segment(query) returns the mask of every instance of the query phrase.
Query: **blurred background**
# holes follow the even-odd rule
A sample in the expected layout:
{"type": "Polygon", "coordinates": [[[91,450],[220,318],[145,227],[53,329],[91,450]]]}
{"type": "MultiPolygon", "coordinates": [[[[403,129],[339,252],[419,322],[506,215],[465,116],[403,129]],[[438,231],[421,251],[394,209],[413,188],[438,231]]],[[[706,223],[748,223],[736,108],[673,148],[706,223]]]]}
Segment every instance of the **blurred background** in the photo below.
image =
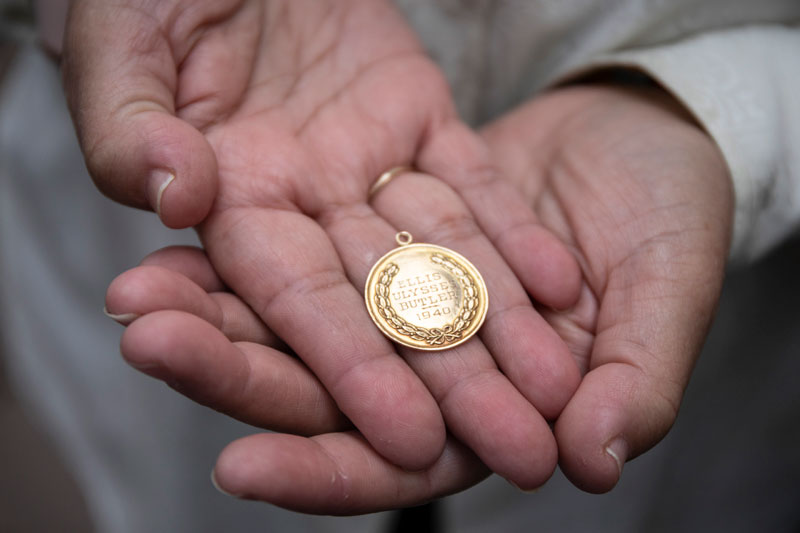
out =
{"type": "MultiPolygon", "coordinates": [[[[9,532],[63,531],[88,532],[93,530],[84,500],[71,473],[65,466],[57,448],[27,410],[22,406],[11,388],[7,375],[4,355],[5,343],[0,329],[0,401],[0,466],[3,475],[0,479],[0,531],[9,532]]],[[[9,66],[18,48],[14,37],[17,33],[10,24],[29,25],[33,23],[33,11],[28,2],[3,2],[0,17],[4,22],[0,27],[0,93],[9,66]]]]}
{"type": "Polygon", "coordinates": [[[70,471],[65,467],[58,450],[19,402],[11,390],[4,371],[0,377],[0,425],[3,435],[0,439],[0,459],[3,475],[0,479],[0,532],[87,532],[93,530],[86,508],[85,502],[70,471]]]}

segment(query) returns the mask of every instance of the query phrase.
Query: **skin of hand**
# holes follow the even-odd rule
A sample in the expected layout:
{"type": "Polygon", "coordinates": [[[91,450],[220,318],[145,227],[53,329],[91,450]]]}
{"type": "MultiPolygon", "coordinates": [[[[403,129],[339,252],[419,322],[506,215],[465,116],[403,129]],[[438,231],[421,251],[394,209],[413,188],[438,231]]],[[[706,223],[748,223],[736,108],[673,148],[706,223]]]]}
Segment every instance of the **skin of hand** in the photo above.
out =
{"type": "Polygon", "coordinates": [[[618,481],[624,462],[648,450],[663,438],[676,418],[685,388],[713,318],[722,284],[732,228],[733,199],[732,184],[725,162],[713,141],[669,94],[656,87],[622,87],[589,84],[558,89],[534,100],[482,130],[501,172],[515,183],[546,225],[571,247],[582,267],[584,286],[578,304],[564,312],[541,309],[545,316],[570,346],[583,375],[581,384],[555,425],[561,468],[575,485],[589,492],[608,492],[618,481]]]}
{"type": "MultiPolygon", "coordinates": [[[[568,250],[540,224],[510,184],[494,174],[485,144],[458,120],[444,79],[387,0],[197,0],[127,1],[79,0],[71,5],[63,58],[65,89],[89,171],[99,188],[115,200],[155,210],[168,227],[196,226],[215,271],[229,288],[294,351],[327,390],[336,406],[380,455],[402,468],[420,471],[441,460],[446,428],[492,469],[525,489],[538,486],[550,476],[557,462],[557,449],[547,421],[557,418],[581,379],[568,347],[532,306],[528,294],[549,305],[565,309],[580,297],[580,269],[568,250]],[[362,292],[370,266],[393,246],[394,234],[404,228],[417,239],[450,247],[469,258],[486,277],[492,303],[479,337],[439,355],[395,349],[373,325],[365,309],[362,292]],[[397,177],[368,202],[367,189],[382,171],[411,162],[420,170],[397,177]]],[[[230,339],[173,315],[160,315],[150,331],[138,320],[123,338],[123,350],[130,364],[169,382],[177,361],[158,358],[176,330],[191,332],[184,340],[243,352],[237,374],[224,384],[231,395],[251,399],[269,383],[258,378],[264,367],[247,365],[249,347],[231,346],[230,339]]],[[[252,476],[246,469],[217,471],[222,487],[246,487],[252,476]]],[[[260,415],[244,401],[218,405],[234,416],[253,421],[260,415]]],[[[119,314],[138,311],[118,308],[109,300],[108,312],[119,314]]]]}
{"type": "MultiPolygon", "coordinates": [[[[576,485],[591,492],[607,491],[618,481],[624,461],[646,451],[661,439],[674,420],[682,394],[710,322],[721,285],[731,222],[731,187],[726,167],[713,143],[669,97],[658,90],[576,85],[538,97],[482,130],[499,164],[542,218],[580,256],[585,280],[579,303],[565,312],[542,311],[567,340],[585,378],[555,426],[562,468],[576,485]]],[[[247,467],[253,474],[248,485],[221,486],[241,497],[259,499],[304,512],[346,514],[412,505],[466,488],[486,476],[486,469],[454,440],[447,440],[447,469],[441,459],[427,471],[412,473],[393,467],[348,427],[315,376],[288,356],[276,352],[265,364],[284,386],[280,395],[266,396],[269,409],[253,418],[255,424],[307,435],[329,433],[305,440],[291,435],[257,435],[233,443],[219,456],[217,475],[247,467]],[[303,479],[300,487],[273,483],[275,479],[303,479]],[[296,416],[301,409],[310,425],[296,416]]],[[[237,297],[227,293],[216,311],[211,301],[222,287],[207,259],[200,250],[166,249],[151,255],[141,266],[118,277],[109,289],[108,302],[117,309],[136,309],[141,317],[125,332],[151,331],[170,312],[230,339],[275,343],[274,338],[237,297]]],[[[165,332],[173,344],[157,357],[178,353],[175,371],[190,383],[189,396],[210,398],[209,405],[219,408],[227,394],[218,394],[218,382],[202,379],[197,367],[216,364],[217,375],[235,375],[236,365],[221,365],[218,345],[197,347],[186,340],[186,332],[197,327],[165,332]]],[[[254,344],[254,350],[226,357],[229,361],[268,349],[254,344]]]]}
{"type": "Polygon", "coordinates": [[[416,505],[457,492],[475,484],[491,473],[472,452],[448,435],[442,455],[429,468],[414,472],[399,468],[378,454],[350,424],[319,380],[300,360],[276,348],[286,348],[245,303],[227,290],[202,250],[190,247],[169,247],[150,254],[139,266],[118,276],[109,287],[107,301],[110,308],[136,310],[114,318],[128,325],[122,340],[122,352],[128,361],[159,361],[154,370],[142,369],[193,400],[257,426],[286,433],[257,434],[230,443],[220,455],[212,477],[217,488],[236,497],[267,501],[295,511],[321,514],[350,515],[416,505]],[[160,342],[140,343],[140,336],[155,336],[160,342]]]}

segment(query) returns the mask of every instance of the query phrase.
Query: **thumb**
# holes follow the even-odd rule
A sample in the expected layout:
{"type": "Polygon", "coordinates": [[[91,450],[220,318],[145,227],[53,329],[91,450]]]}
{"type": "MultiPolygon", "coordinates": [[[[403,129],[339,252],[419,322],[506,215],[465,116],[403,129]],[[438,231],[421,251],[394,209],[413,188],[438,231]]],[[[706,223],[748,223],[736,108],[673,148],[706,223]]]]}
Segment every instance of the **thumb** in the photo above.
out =
{"type": "MultiPolygon", "coordinates": [[[[597,493],[609,491],[618,481],[625,462],[650,449],[666,435],[676,418],[684,391],[712,320],[722,283],[724,261],[714,259],[712,253],[691,255],[652,249],[661,245],[655,245],[630,259],[612,273],[603,293],[589,369],[575,394],[563,411],[555,427],[562,470],[575,485],[584,490],[597,493]]],[[[719,256],[724,257],[725,245],[717,247],[719,256]]],[[[706,250],[716,248],[708,244],[706,250]]]]}
{"type": "Polygon", "coordinates": [[[67,25],[62,69],[66,94],[88,170],[98,188],[109,197],[124,204],[155,211],[167,227],[178,228],[192,226],[202,221],[210,210],[217,190],[217,165],[213,149],[197,129],[175,116],[175,92],[178,85],[178,57],[159,21],[169,2],[158,3],[152,13],[120,2],[87,1],[73,3],[67,25]]]}

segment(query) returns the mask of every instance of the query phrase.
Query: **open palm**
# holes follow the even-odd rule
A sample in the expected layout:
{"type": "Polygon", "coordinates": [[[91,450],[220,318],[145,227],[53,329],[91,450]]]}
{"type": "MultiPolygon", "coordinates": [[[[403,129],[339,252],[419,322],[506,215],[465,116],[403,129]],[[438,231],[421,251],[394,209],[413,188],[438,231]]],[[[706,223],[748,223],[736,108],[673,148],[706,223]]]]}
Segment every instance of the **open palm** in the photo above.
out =
{"type": "MultiPolygon", "coordinates": [[[[65,53],[65,83],[88,167],[99,187],[116,200],[155,209],[167,226],[196,225],[213,267],[224,281],[311,369],[344,414],[378,452],[402,468],[421,469],[438,460],[445,444],[445,425],[493,470],[524,487],[538,486],[551,474],[556,462],[556,446],[545,419],[555,419],[577,386],[579,374],[566,346],[530,304],[527,292],[549,305],[564,307],[578,298],[578,270],[567,250],[539,224],[507,182],[495,178],[484,143],[457,120],[445,83],[399,16],[383,1],[126,2],[110,4],[85,0],[74,5],[65,53]],[[437,357],[403,350],[404,362],[368,319],[361,294],[369,268],[391,245],[398,229],[410,230],[416,238],[448,246],[470,258],[486,276],[492,303],[481,337],[437,357]],[[420,171],[396,178],[368,205],[367,189],[378,174],[392,166],[414,163],[420,171]]],[[[181,365],[172,347],[189,338],[200,351],[215,345],[215,332],[178,314],[129,330],[122,347],[131,363],[165,380],[181,365]]],[[[230,414],[258,424],[266,414],[257,407],[268,376],[263,350],[249,360],[241,349],[233,372],[202,376],[220,390],[219,401],[205,400],[230,414]]],[[[196,377],[208,368],[189,365],[196,377]]]]}
{"type": "Polygon", "coordinates": [[[677,414],[682,395],[712,319],[721,288],[732,223],[732,187],[725,163],[713,142],[669,95],[657,88],[622,88],[591,85],[563,88],[535,99],[483,131],[504,174],[518,186],[545,224],[573,249],[583,269],[584,289],[577,305],[563,313],[541,310],[568,343],[585,377],[555,426],[561,467],[577,486],[593,492],[607,491],[616,483],[625,460],[648,450],[666,434],[677,414]]]}

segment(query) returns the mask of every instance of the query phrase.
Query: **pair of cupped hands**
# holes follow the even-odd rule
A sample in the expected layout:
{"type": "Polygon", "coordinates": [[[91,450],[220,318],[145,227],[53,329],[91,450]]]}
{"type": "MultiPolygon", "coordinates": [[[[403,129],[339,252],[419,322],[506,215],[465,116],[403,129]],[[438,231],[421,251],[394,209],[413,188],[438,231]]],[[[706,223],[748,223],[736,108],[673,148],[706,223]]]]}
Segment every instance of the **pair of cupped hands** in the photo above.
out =
{"type": "Polygon", "coordinates": [[[220,455],[213,475],[222,491],[306,512],[351,514],[412,505],[467,488],[494,471],[525,491],[543,485],[558,464],[575,486],[597,493],[616,485],[625,462],[655,445],[671,427],[718,300],[731,227],[731,187],[725,164],[711,140],[676,103],[658,89],[589,84],[559,88],[536,97],[475,133],[458,119],[445,79],[388,0],[212,0],[126,1],[81,0],[72,5],[63,58],[66,91],[88,167],[100,190],[119,202],[154,210],[169,228],[196,226],[204,249],[167,248],[115,279],[107,294],[107,310],[129,324],[122,338],[122,355],[132,365],[201,403],[261,428],[276,430],[232,442],[220,455]],[[372,325],[362,293],[369,267],[392,247],[398,230],[409,230],[417,240],[453,248],[475,264],[487,282],[491,306],[479,336],[453,349],[431,353],[395,347],[372,325]],[[414,165],[370,199],[367,192],[379,173],[398,165],[414,165]]]}

